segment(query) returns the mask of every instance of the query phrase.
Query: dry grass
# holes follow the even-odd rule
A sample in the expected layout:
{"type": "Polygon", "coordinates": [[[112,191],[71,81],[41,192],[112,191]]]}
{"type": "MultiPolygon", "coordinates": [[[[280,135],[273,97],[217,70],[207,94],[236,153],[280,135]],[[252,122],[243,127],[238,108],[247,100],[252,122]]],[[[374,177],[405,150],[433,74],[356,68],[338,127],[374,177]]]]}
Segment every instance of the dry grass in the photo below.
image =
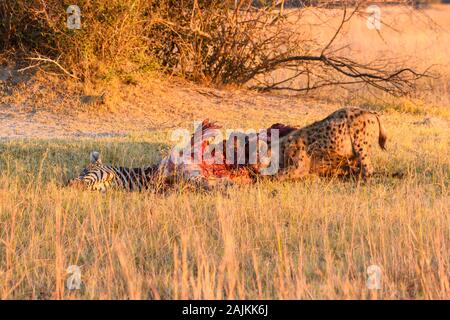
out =
{"type": "MultiPolygon", "coordinates": [[[[326,105],[300,98],[264,95],[238,90],[211,90],[173,81],[153,80],[137,75],[137,85],[126,85],[116,79],[108,83],[108,102],[98,110],[79,105],[79,93],[98,93],[105,89],[105,83],[86,84],[84,89],[77,86],[64,94],[50,94],[58,91],[51,84],[39,81],[16,87],[10,96],[0,97],[1,137],[42,137],[46,139],[4,140],[0,141],[0,299],[101,299],[258,298],[279,299],[294,298],[317,299],[379,298],[390,299],[450,299],[450,175],[448,82],[450,70],[441,67],[443,77],[432,84],[431,95],[394,101],[382,96],[372,97],[366,92],[347,93],[322,91],[318,96],[334,104],[326,105]],[[349,102],[381,111],[388,133],[388,152],[374,151],[375,170],[383,173],[364,186],[355,182],[314,178],[295,183],[264,182],[256,185],[208,193],[175,190],[167,194],[110,192],[102,194],[72,190],[61,187],[65,181],[79,172],[92,149],[101,150],[105,161],[117,164],[136,165],[155,163],[170,143],[167,134],[171,127],[184,126],[191,130],[191,121],[201,119],[206,115],[230,128],[260,128],[279,121],[304,126],[349,102]],[[69,291],[65,288],[66,268],[70,265],[81,265],[83,286],[80,291],[69,291]],[[375,293],[366,288],[366,268],[373,263],[382,268],[382,290],[375,293]],[[77,132],[86,137],[104,131],[122,134],[118,137],[90,139],[74,138],[77,132]],[[404,172],[404,178],[392,178],[390,173],[404,172]]],[[[377,54],[413,52],[421,64],[450,61],[445,45],[449,31],[434,32],[436,39],[420,34],[405,21],[407,34],[389,37],[390,44],[377,54]]],[[[362,46],[360,54],[367,54],[372,42],[355,27],[350,30],[354,44],[362,46]]],[[[447,30],[449,11],[435,13],[447,30]]]]}
{"type": "Polygon", "coordinates": [[[18,140],[1,143],[0,162],[0,278],[1,298],[101,298],[159,298],[166,299],[189,298],[275,298],[374,298],[365,287],[366,269],[371,264],[380,265],[383,271],[383,290],[378,293],[378,298],[450,298],[450,231],[449,198],[450,162],[448,149],[449,133],[448,127],[413,125],[418,116],[399,114],[394,111],[384,116],[390,139],[388,152],[375,151],[376,169],[388,173],[402,171],[406,176],[402,179],[379,176],[367,185],[335,180],[311,179],[301,183],[262,183],[252,186],[209,193],[176,191],[167,194],[110,192],[106,194],[83,192],[62,188],[61,184],[80,170],[87,161],[88,150],[99,149],[108,161],[119,164],[143,164],[156,162],[165,137],[161,134],[113,139],[87,140],[18,140]],[[65,290],[65,269],[72,264],[81,265],[83,288],[75,292],[65,290]]]}

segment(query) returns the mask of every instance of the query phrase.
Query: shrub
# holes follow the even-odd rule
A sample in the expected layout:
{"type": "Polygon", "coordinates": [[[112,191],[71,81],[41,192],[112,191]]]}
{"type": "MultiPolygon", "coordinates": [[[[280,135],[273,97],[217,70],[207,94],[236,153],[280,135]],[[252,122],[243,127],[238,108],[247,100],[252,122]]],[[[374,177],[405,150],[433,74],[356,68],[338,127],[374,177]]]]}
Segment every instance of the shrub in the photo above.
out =
{"type": "Polygon", "coordinates": [[[254,88],[265,90],[291,90],[302,92],[329,86],[350,85],[366,85],[395,94],[405,94],[415,89],[415,81],[426,75],[410,68],[395,64],[389,59],[380,59],[374,63],[359,62],[348,56],[342,56],[333,43],[346,24],[355,16],[366,15],[365,6],[370,2],[362,1],[350,8],[353,2],[343,1],[339,12],[342,16],[342,22],[336,29],[336,33],[327,44],[312,35],[301,31],[298,22],[303,19],[304,10],[283,10],[283,1],[257,1],[247,0],[79,0],[78,5],[81,10],[81,29],[70,30],[67,26],[67,7],[71,4],[65,1],[4,0],[0,5],[0,45],[2,49],[17,48],[29,55],[34,55],[33,62],[48,63],[73,77],[84,79],[104,74],[128,73],[138,70],[146,70],[156,63],[167,71],[179,73],[190,79],[216,84],[245,84],[252,80],[257,83],[254,88]],[[275,80],[271,77],[276,70],[286,71],[280,79],[275,80]],[[294,83],[300,87],[292,88],[294,83]]]}
{"type": "Polygon", "coordinates": [[[71,5],[70,1],[51,0],[47,1],[13,0],[7,0],[0,3],[0,48],[4,50],[12,48],[19,49],[27,54],[36,57],[46,57],[53,60],[75,77],[82,78],[88,78],[97,74],[102,68],[122,70],[132,68],[141,67],[152,62],[149,52],[149,40],[145,36],[151,2],[144,0],[101,0],[97,1],[81,0],[76,2],[81,9],[81,29],[68,29],[66,9],[71,5]]]}

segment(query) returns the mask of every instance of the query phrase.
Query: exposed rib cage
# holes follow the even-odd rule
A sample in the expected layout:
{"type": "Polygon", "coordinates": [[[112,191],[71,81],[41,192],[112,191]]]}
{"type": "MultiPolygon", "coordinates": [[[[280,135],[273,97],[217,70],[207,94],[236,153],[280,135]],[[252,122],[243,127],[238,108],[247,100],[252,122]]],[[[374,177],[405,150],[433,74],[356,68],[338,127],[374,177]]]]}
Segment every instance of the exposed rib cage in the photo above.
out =
{"type": "MultiPolygon", "coordinates": [[[[160,184],[171,184],[180,181],[207,183],[219,179],[242,183],[251,183],[258,174],[258,165],[248,163],[250,152],[249,147],[250,139],[258,139],[259,134],[246,137],[244,145],[245,151],[245,162],[237,163],[237,145],[233,138],[231,151],[234,155],[227,154],[227,140],[220,141],[223,147],[219,154],[214,153],[213,156],[222,160],[217,163],[212,163],[205,161],[204,154],[215,131],[221,127],[213,122],[209,122],[206,118],[196,129],[190,140],[190,154],[179,164],[176,160],[180,152],[176,147],[156,165],[145,167],[132,168],[109,165],[101,162],[99,153],[95,151],[91,152],[89,164],[78,177],[69,182],[69,186],[79,187],[90,190],[96,190],[104,192],[109,188],[116,188],[131,191],[139,191],[156,187],[160,184]],[[235,159],[230,163],[228,159],[235,159]],[[200,137],[197,141],[194,137],[200,137]]],[[[269,146],[271,142],[271,129],[279,130],[280,139],[296,129],[282,124],[278,123],[267,129],[269,146]]]]}

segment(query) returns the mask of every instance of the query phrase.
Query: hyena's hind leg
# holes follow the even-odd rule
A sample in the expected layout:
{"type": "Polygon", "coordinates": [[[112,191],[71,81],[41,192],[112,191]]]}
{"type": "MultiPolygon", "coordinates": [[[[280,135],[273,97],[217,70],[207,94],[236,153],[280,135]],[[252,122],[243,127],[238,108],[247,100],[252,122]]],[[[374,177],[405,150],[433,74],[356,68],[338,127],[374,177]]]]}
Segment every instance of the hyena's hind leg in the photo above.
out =
{"type": "Polygon", "coordinates": [[[356,130],[353,135],[353,150],[359,165],[360,170],[360,174],[364,180],[366,180],[373,175],[374,171],[372,163],[370,159],[370,155],[371,145],[369,141],[370,140],[368,136],[364,131],[360,130],[356,130]]]}

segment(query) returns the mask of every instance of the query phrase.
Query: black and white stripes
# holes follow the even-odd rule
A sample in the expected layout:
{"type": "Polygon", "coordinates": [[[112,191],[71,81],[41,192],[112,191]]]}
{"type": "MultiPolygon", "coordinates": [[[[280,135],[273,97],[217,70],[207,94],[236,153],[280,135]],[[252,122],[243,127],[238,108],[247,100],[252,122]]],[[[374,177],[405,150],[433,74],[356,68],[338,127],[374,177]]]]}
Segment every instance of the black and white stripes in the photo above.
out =
{"type": "Polygon", "coordinates": [[[158,171],[158,166],[138,167],[132,168],[108,165],[101,162],[100,155],[96,150],[90,153],[90,162],[77,178],[73,179],[69,182],[69,186],[79,187],[90,190],[104,192],[109,188],[114,188],[123,189],[129,191],[140,191],[148,189],[155,181],[156,172],[158,171]]]}

